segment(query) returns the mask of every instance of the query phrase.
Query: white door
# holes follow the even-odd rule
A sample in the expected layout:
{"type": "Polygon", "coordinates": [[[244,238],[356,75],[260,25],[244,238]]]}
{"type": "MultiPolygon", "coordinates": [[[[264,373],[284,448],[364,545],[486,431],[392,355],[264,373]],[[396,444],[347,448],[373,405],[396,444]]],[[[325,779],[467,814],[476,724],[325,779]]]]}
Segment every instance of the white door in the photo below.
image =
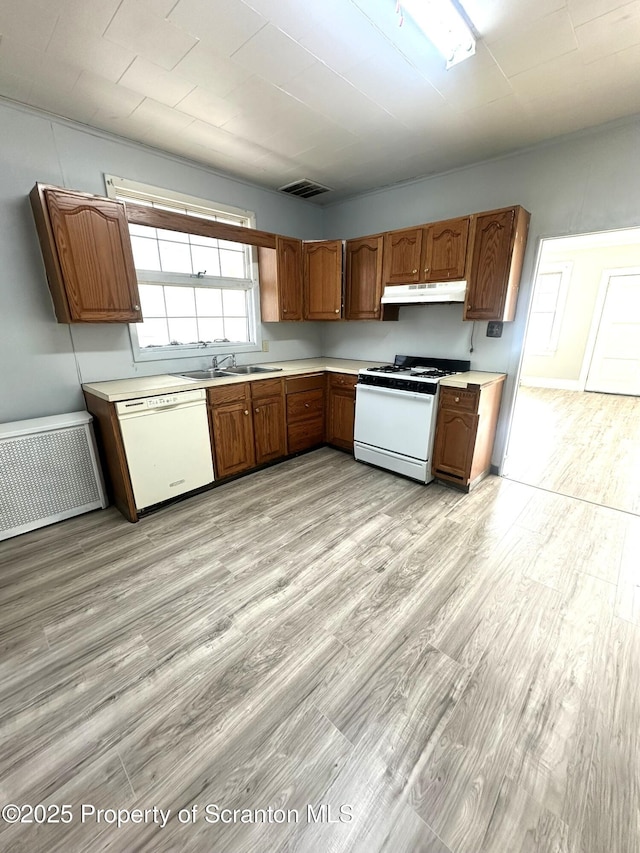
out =
{"type": "Polygon", "coordinates": [[[608,278],[602,311],[599,322],[585,386],[585,390],[628,395],[640,395],[640,275],[634,269],[633,273],[611,273],[608,278]]]}

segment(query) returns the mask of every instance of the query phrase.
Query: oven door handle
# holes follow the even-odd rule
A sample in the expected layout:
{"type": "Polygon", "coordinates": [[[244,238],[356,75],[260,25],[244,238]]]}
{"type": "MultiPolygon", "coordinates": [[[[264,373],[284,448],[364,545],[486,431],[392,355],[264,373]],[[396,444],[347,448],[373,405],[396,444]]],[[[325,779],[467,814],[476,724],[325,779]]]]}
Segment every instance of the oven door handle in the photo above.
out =
{"type": "Polygon", "coordinates": [[[433,403],[435,399],[435,395],[409,391],[393,389],[377,386],[366,385],[360,384],[356,384],[356,396],[360,393],[373,393],[405,398],[410,397],[417,400],[422,400],[433,403]]]}

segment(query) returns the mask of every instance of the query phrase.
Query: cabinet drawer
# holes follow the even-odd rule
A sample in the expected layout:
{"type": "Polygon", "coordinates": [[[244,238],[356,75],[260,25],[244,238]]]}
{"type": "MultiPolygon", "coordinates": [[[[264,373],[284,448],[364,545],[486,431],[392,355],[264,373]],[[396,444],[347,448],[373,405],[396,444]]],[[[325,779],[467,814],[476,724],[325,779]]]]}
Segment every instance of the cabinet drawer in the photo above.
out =
{"type": "Polygon", "coordinates": [[[441,408],[471,412],[473,413],[477,412],[479,397],[478,392],[454,388],[440,387],[440,404],[441,408]]]}
{"type": "Polygon", "coordinates": [[[218,387],[211,387],[207,389],[207,401],[209,405],[219,405],[239,401],[244,401],[247,395],[248,387],[248,383],[237,383],[230,385],[226,385],[218,387]]]}
{"type": "Polygon", "coordinates": [[[287,395],[287,421],[294,421],[321,418],[324,416],[324,390],[322,388],[314,390],[304,391],[287,395]]]}
{"type": "Polygon", "coordinates": [[[287,378],[285,382],[286,394],[293,393],[315,389],[322,389],[324,386],[324,373],[316,373],[318,374],[291,377],[287,378]]]}
{"type": "Polygon", "coordinates": [[[295,453],[323,443],[324,441],[324,419],[321,417],[310,420],[306,420],[288,425],[288,447],[289,453],[295,453]]]}
{"type": "Polygon", "coordinates": [[[329,386],[334,387],[348,388],[353,389],[357,383],[358,379],[357,375],[337,373],[330,373],[328,375],[329,386]]]}
{"type": "Polygon", "coordinates": [[[276,379],[259,380],[251,383],[251,394],[252,400],[268,398],[269,397],[280,396],[282,393],[282,381],[281,377],[276,379]]]}

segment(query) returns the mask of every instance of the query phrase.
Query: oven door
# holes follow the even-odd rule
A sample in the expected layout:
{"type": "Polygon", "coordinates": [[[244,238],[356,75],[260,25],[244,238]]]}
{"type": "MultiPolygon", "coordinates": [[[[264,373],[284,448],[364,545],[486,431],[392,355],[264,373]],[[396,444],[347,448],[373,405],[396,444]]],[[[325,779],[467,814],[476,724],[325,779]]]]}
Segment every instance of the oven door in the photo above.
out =
{"type": "Polygon", "coordinates": [[[358,384],[356,390],[355,423],[354,438],[357,443],[396,454],[425,462],[430,458],[433,440],[437,396],[358,384]]]}

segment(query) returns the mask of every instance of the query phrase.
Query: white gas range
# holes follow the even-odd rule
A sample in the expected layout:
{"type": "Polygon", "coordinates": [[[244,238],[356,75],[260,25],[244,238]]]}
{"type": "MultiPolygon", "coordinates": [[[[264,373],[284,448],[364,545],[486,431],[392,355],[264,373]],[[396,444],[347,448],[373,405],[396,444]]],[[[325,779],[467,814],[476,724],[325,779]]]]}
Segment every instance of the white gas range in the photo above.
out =
{"type": "Polygon", "coordinates": [[[356,389],[354,452],[356,460],[384,468],[425,483],[432,481],[431,464],[437,407],[438,383],[442,377],[469,370],[471,361],[414,356],[396,355],[394,364],[360,370],[356,389]]]}

